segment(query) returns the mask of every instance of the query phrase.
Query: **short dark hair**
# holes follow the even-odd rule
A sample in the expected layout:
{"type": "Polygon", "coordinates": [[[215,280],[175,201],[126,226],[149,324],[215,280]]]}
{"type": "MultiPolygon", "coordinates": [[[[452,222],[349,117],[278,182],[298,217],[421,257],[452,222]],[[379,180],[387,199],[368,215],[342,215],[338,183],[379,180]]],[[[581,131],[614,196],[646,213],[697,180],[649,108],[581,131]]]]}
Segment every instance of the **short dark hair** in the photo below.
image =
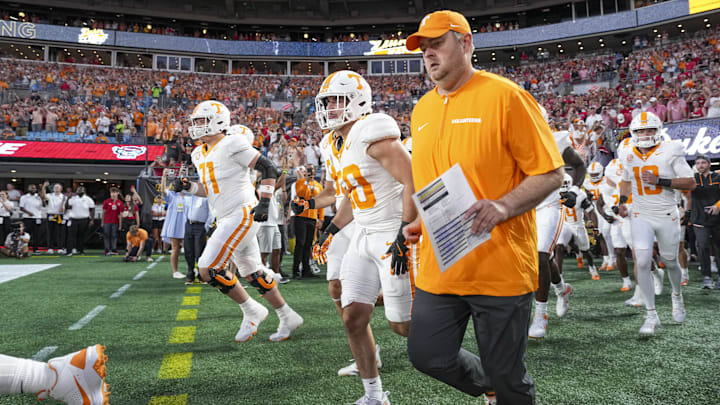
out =
{"type": "Polygon", "coordinates": [[[695,159],[696,163],[697,161],[698,160],[704,160],[710,163],[710,160],[704,155],[697,155],[695,159]]]}

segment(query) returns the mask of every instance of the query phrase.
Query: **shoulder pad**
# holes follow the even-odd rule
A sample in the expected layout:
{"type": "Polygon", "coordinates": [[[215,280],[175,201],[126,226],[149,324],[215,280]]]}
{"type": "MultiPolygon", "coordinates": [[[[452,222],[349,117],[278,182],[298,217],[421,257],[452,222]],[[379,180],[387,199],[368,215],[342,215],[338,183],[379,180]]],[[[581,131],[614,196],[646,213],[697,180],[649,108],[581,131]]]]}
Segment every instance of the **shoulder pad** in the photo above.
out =
{"type": "Polygon", "coordinates": [[[350,132],[354,132],[350,139],[356,139],[361,141],[362,143],[371,144],[384,139],[400,137],[400,130],[395,120],[387,114],[379,113],[374,113],[366,116],[357,121],[350,132]]]}
{"type": "Polygon", "coordinates": [[[686,153],[684,145],[678,140],[672,140],[670,141],[664,142],[667,146],[668,151],[669,151],[671,156],[676,157],[685,157],[686,153]]]}
{"type": "Polygon", "coordinates": [[[572,147],[572,145],[570,137],[570,133],[567,131],[559,131],[553,133],[554,138],[561,154],[562,155],[567,148],[572,147]]]}
{"type": "Polygon", "coordinates": [[[245,150],[252,149],[252,145],[245,136],[226,136],[225,143],[221,146],[226,149],[228,153],[232,154],[245,151],[245,150]]]}

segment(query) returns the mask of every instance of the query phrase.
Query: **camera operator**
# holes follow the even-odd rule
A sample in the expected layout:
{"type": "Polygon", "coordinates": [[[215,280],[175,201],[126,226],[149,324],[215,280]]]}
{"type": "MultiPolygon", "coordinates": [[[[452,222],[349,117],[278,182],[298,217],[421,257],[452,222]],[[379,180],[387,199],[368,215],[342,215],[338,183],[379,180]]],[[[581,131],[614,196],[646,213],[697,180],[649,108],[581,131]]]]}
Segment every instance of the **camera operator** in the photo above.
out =
{"type": "Polygon", "coordinates": [[[12,203],[9,199],[7,191],[3,190],[0,193],[0,240],[4,241],[6,237],[11,231],[11,217],[14,207],[12,203]]]}
{"type": "Polygon", "coordinates": [[[28,245],[30,241],[30,235],[24,231],[24,226],[23,222],[16,222],[12,224],[12,232],[8,234],[5,240],[4,247],[0,248],[0,253],[9,257],[16,257],[19,259],[30,256],[28,245]]]}

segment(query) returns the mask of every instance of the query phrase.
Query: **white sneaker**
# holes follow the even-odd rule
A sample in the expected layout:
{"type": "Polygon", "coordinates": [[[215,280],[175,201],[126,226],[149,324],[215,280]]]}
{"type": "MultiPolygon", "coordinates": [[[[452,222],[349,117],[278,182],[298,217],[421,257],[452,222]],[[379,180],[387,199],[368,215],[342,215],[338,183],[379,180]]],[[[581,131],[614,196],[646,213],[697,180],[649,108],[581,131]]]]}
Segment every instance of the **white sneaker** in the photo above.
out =
{"type": "Polygon", "coordinates": [[[312,274],[318,275],[319,273],[320,275],[321,270],[319,267],[316,262],[312,261],[310,265],[312,274]]]}
{"type": "Polygon", "coordinates": [[[388,398],[389,392],[384,392],[383,395],[382,400],[372,399],[365,395],[361,398],[352,404],[357,405],[390,405],[390,402],[388,398]]]}
{"type": "Polygon", "coordinates": [[[664,276],[665,273],[663,269],[657,268],[656,270],[652,272],[653,277],[654,281],[654,291],[655,295],[659,295],[661,294],[663,290],[663,286],[664,276]]]}
{"type": "Polygon", "coordinates": [[[175,279],[185,279],[186,277],[182,273],[178,272],[173,272],[172,277],[175,279]]]}
{"type": "Polygon", "coordinates": [[[269,310],[260,304],[258,304],[256,313],[243,318],[240,329],[235,336],[235,341],[240,343],[249,341],[257,332],[258,326],[268,317],[269,310]]]}
{"type": "Polygon", "coordinates": [[[622,292],[627,292],[632,290],[633,286],[633,285],[632,281],[628,279],[629,280],[623,280],[623,284],[620,290],[622,292]]]}
{"type": "Polygon", "coordinates": [[[48,360],[48,367],[56,373],[56,379],[54,385],[36,395],[39,400],[53,398],[70,404],[85,405],[103,405],[108,404],[110,392],[104,380],[106,376],[106,365],[107,357],[104,353],[105,347],[100,345],[94,345],[62,357],[55,358],[48,360]]]}
{"type": "Polygon", "coordinates": [[[303,325],[304,321],[302,317],[293,310],[286,321],[281,320],[276,333],[272,334],[269,339],[270,341],[277,342],[283,341],[289,339],[291,333],[298,328],[303,325]]]}
{"type": "Polygon", "coordinates": [[[689,272],[687,268],[681,268],[681,285],[685,286],[689,284],[689,272]]]}
{"type": "Polygon", "coordinates": [[[712,278],[710,277],[704,277],[703,279],[702,288],[705,289],[712,289],[713,285],[712,278]]]}
{"type": "Polygon", "coordinates": [[[76,254],[79,252],[75,249],[72,249],[72,254],[76,254]]]}
{"type": "MultiPolygon", "coordinates": [[[[357,367],[357,364],[354,360],[351,364],[338,370],[338,376],[355,376],[359,375],[359,371],[357,367]]],[[[376,344],[376,349],[375,353],[376,357],[376,363],[379,370],[382,366],[382,363],[380,355],[380,346],[376,344]]]]}
{"type": "Polygon", "coordinates": [[[55,251],[52,249],[48,249],[47,252],[49,254],[53,254],[55,251]]]}
{"type": "Polygon", "coordinates": [[[599,274],[595,267],[596,266],[589,266],[589,270],[588,270],[591,276],[591,279],[594,280],[599,280],[600,278],[599,274]]]}
{"type": "Polygon", "coordinates": [[[631,298],[625,301],[624,300],[624,305],[627,306],[632,307],[636,307],[636,308],[641,306],[645,304],[644,303],[634,297],[631,297],[631,298]]]}
{"type": "Polygon", "coordinates": [[[548,322],[548,318],[546,314],[542,314],[535,313],[534,318],[533,316],[533,321],[529,329],[529,338],[534,339],[541,339],[545,337],[548,322]]]}
{"type": "Polygon", "coordinates": [[[686,317],[686,312],[684,306],[683,298],[682,294],[671,294],[672,306],[672,315],[675,322],[679,323],[683,323],[686,317]]]}
{"type": "Polygon", "coordinates": [[[574,290],[570,283],[565,283],[565,290],[561,293],[557,295],[556,308],[556,312],[558,317],[563,317],[567,312],[569,308],[569,299],[574,290]]]}
{"type": "Polygon", "coordinates": [[[60,249],[59,248],[58,253],[63,255],[67,254],[67,253],[66,249],[60,249]]]}
{"type": "Polygon", "coordinates": [[[639,331],[640,335],[645,336],[654,336],[656,328],[660,327],[660,321],[658,317],[656,311],[651,313],[646,314],[645,322],[642,326],[639,331]]]}

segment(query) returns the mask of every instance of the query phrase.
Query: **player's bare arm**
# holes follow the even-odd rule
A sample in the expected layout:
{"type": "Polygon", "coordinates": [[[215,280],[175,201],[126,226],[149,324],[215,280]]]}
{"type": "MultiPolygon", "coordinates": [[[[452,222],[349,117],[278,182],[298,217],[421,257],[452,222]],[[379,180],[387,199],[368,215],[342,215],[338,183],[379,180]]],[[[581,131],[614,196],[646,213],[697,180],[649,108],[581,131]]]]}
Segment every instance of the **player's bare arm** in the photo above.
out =
{"type": "Polygon", "coordinates": [[[392,177],[404,186],[403,193],[403,212],[402,221],[408,223],[413,221],[417,216],[417,210],[412,198],[414,191],[414,185],[412,177],[411,162],[410,156],[404,147],[398,139],[385,139],[376,142],[370,145],[367,150],[368,155],[378,161],[388,172],[392,177]]]}

